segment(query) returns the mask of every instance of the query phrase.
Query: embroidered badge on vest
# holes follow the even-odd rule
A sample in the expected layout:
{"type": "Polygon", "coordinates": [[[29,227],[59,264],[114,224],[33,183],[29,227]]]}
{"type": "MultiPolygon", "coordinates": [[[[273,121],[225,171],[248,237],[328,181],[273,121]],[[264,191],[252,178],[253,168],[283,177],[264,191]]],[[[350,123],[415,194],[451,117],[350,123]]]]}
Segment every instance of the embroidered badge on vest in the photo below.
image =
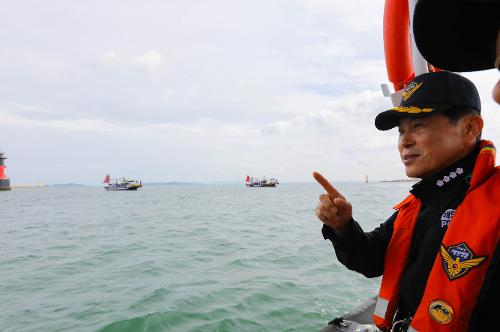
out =
{"type": "Polygon", "coordinates": [[[465,275],[472,269],[476,267],[483,262],[486,256],[481,257],[477,257],[469,247],[464,242],[459,244],[451,246],[447,248],[442,244],[441,245],[440,253],[441,255],[443,267],[450,281],[456,279],[465,275]]]}
{"type": "Polygon", "coordinates": [[[441,227],[443,228],[448,226],[455,212],[455,210],[453,209],[448,209],[442,214],[441,219],[441,227]]]}
{"type": "Polygon", "coordinates": [[[444,325],[449,323],[453,320],[454,314],[453,308],[449,304],[444,301],[440,300],[435,300],[430,303],[429,308],[429,313],[434,320],[440,324],[444,325]]]}

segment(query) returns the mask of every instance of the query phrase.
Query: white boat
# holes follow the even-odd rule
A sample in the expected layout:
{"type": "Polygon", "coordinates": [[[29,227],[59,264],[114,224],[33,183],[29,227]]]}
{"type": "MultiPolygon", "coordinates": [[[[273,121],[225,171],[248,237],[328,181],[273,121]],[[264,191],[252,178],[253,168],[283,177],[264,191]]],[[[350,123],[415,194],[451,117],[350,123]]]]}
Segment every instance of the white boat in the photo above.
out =
{"type": "Polygon", "coordinates": [[[142,187],[142,185],[141,181],[137,180],[129,180],[124,177],[120,179],[111,179],[109,175],[106,175],[106,176],[103,182],[105,184],[104,186],[105,190],[110,191],[134,190],[136,190],[142,187]]]}
{"type": "Polygon", "coordinates": [[[257,178],[251,177],[247,175],[246,180],[246,186],[249,187],[275,187],[279,184],[278,180],[273,178],[269,179],[264,178],[266,177],[261,178],[257,178]]]}

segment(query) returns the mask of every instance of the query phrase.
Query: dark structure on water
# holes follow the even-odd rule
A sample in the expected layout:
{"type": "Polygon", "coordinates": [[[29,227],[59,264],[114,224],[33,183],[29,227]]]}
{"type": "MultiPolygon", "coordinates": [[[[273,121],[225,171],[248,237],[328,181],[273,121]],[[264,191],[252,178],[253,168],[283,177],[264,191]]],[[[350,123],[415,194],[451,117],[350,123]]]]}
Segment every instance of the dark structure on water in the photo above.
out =
{"type": "Polygon", "coordinates": [[[6,176],[4,171],[6,167],[4,164],[4,160],[7,159],[2,151],[0,151],[0,191],[11,190],[10,183],[10,179],[6,176]]]}

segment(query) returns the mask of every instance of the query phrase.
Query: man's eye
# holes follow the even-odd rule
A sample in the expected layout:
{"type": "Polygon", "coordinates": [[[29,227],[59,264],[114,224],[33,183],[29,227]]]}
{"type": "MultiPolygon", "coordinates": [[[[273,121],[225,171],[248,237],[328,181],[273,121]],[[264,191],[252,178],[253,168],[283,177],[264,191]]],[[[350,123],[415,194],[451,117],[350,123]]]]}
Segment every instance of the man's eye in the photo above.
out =
{"type": "Polygon", "coordinates": [[[413,124],[413,128],[416,128],[414,129],[422,127],[424,124],[420,122],[415,123],[413,124]]]}

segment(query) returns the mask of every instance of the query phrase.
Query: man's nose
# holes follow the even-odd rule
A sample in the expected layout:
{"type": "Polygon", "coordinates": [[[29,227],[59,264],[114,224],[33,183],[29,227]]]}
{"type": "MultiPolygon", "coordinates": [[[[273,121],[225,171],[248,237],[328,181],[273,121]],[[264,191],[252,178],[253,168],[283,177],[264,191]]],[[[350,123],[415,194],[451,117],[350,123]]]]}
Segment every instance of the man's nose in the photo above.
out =
{"type": "Polygon", "coordinates": [[[412,133],[404,132],[400,134],[399,143],[401,147],[406,148],[411,147],[413,144],[414,146],[414,141],[411,134],[412,133]]]}

